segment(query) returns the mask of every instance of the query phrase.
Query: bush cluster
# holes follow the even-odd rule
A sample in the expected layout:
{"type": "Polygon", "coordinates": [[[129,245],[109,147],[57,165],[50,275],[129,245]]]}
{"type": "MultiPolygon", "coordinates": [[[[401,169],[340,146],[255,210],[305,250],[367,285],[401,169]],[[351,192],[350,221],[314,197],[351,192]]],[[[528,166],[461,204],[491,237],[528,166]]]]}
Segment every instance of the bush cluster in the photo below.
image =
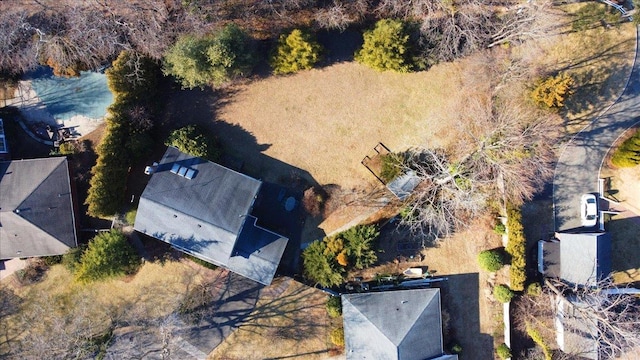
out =
{"type": "Polygon", "coordinates": [[[89,282],[132,273],[136,270],[139,264],[139,259],[135,251],[128,241],[125,235],[120,230],[112,230],[108,232],[103,232],[97,235],[90,241],[88,246],[81,256],[78,264],[75,268],[75,279],[81,282],[89,282]]]}
{"type": "Polygon", "coordinates": [[[334,236],[312,242],[303,252],[304,274],[306,278],[324,287],[336,286],[343,282],[344,276],[349,269],[363,269],[377,262],[377,256],[373,248],[374,242],[380,234],[375,225],[358,225],[334,236]]]}
{"type": "Polygon", "coordinates": [[[103,138],[96,150],[98,157],[96,164],[91,170],[92,174],[88,195],[85,202],[88,206],[89,215],[99,217],[111,216],[117,213],[124,202],[125,191],[128,172],[131,165],[138,161],[150,151],[153,141],[149,134],[153,124],[150,120],[152,116],[148,109],[152,107],[155,98],[156,80],[158,73],[158,66],[150,60],[125,51],[113,62],[113,66],[106,71],[108,84],[110,89],[114,95],[114,102],[108,109],[109,113],[106,119],[107,127],[103,138]],[[130,76],[137,71],[141,77],[130,76]]]}
{"type": "Polygon", "coordinates": [[[493,292],[494,298],[498,301],[502,303],[507,303],[511,301],[515,294],[508,286],[503,284],[499,284],[494,287],[493,292]]]}
{"type": "Polygon", "coordinates": [[[614,152],[611,159],[612,164],[618,167],[631,167],[636,166],[640,164],[640,130],[636,130],[633,136],[623,142],[614,152]]]}
{"type": "Polygon", "coordinates": [[[511,350],[505,343],[501,343],[496,349],[496,353],[498,357],[502,360],[507,360],[505,359],[511,358],[512,354],[511,355],[511,350]]]}
{"type": "Polygon", "coordinates": [[[548,77],[537,82],[531,94],[532,98],[535,102],[548,108],[558,108],[563,106],[567,97],[573,93],[572,88],[574,84],[573,80],[567,73],[561,73],[556,76],[548,77]]]}
{"type": "Polygon", "coordinates": [[[326,309],[329,316],[333,318],[336,318],[342,315],[342,308],[341,297],[339,296],[330,296],[326,303],[326,309]]]}
{"type": "Polygon", "coordinates": [[[378,20],[373,29],[364,32],[363,36],[364,42],[361,49],[358,50],[355,55],[355,61],[379,71],[385,71],[389,70],[399,72],[408,72],[412,70],[412,66],[410,60],[410,51],[409,34],[405,25],[402,21],[389,19],[378,20]]]}
{"type": "Polygon", "coordinates": [[[511,256],[510,279],[511,288],[515,291],[523,291],[526,281],[526,240],[522,223],[522,216],[520,210],[517,208],[510,207],[507,211],[507,220],[508,242],[506,248],[506,252],[511,256]]]}
{"type": "Polygon", "coordinates": [[[163,71],[167,75],[173,76],[179,80],[183,87],[188,88],[203,87],[210,84],[220,86],[236,78],[248,75],[252,70],[256,62],[255,51],[252,38],[235,24],[229,24],[213,35],[199,37],[192,35],[185,35],[179,38],[175,44],[167,51],[164,57],[163,71]]]}
{"type": "Polygon", "coordinates": [[[274,53],[270,59],[270,63],[275,74],[284,74],[295,73],[302,70],[311,69],[319,61],[322,48],[313,38],[311,34],[304,32],[299,29],[293,29],[290,33],[281,35],[274,53]]]}
{"type": "Polygon", "coordinates": [[[344,336],[344,331],[343,327],[339,327],[335,328],[331,331],[330,336],[331,342],[335,345],[340,347],[344,347],[345,343],[344,336]]]}
{"type": "Polygon", "coordinates": [[[542,348],[546,360],[552,360],[552,352],[548,345],[547,345],[539,331],[530,324],[526,324],[526,330],[527,334],[536,344],[542,348]]]}
{"type": "Polygon", "coordinates": [[[216,162],[221,158],[221,149],[215,137],[196,125],[188,125],[188,126],[175,130],[171,133],[165,142],[165,145],[175,147],[184,153],[199,157],[208,160],[216,162]]]}
{"type": "Polygon", "coordinates": [[[504,254],[502,249],[492,249],[480,252],[478,256],[478,261],[480,266],[483,270],[491,272],[495,272],[501,269],[505,264],[504,254]]]}

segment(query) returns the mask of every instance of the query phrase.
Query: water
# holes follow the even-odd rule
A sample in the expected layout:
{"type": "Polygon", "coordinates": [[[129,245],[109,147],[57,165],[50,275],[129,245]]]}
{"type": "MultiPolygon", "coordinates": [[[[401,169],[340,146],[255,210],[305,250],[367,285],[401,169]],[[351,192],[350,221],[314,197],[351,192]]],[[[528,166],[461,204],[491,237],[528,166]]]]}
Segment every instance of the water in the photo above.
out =
{"type": "Polygon", "coordinates": [[[104,117],[107,111],[107,107],[113,102],[113,96],[108,88],[106,74],[98,72],[82,72],[79,77],[66,78],[54,76],[51,69],[47,67],[42,67],[37,70],[28,74],[25,79],[31,80],[33,88],[38,96],[45,105],[48,112],[57,120],[67,120],[76,115],[82,115],[92,119],[99,119],[104,117]]]}

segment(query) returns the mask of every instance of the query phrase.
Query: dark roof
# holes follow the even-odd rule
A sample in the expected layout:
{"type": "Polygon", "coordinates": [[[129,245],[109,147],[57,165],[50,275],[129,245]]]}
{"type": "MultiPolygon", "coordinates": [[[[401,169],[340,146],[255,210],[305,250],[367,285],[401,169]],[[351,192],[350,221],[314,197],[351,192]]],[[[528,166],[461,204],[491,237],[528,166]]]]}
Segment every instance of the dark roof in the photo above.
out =
{"type": "Polygon", "coordinates": [[[597,282],[608,277],[612,271],[611,254],[611,235],[608,233],[557,233],[556,237],[560,242],[560,278],[570,284],[593,285],[597,282]]]}
{"type": "Polygon", "coordinates": [[[440,289],[413,289],[393,291],[350,294],[342,295],[342,301],[346,354],[348,359],[380,359],[419,360],[436,358],[443,355],[443,344],[440,299],[440,289]]]}
{"type": "Polygon", "coordinates": [[[68,164],[66,157],[54,157],[49,158],[0,162],[0,259],[54,255],[62,254],[72,247],[77,246],[76,229],[68,164]]]}
{"type": "Polygon", "coordinates": [[[598,331],[596,327],[597,321],[596,319],[585,318],[584,313],[576,310],[582,307],[589,306],[570,296],[566,301],[563,297],[559,296],[556,299],[556,305],[557,309],[555,321],[556,333],[556,340],[559,347],[563,352],[584,358],[598,360],[599,344],[597,339],[598,335],[598,331]]]}
{"type": "Polygon", "coordinates": [[[140,199],[134,227],[136,230],[166,242],[184,251],[211,263],[222,266],[263,284],[269,284],[273,278],[288,239],[257,226],[255,218],[250,215],[252,206],[261,186],[261,182],[212,162],[185,154],[173,147],[169,147],[153,174],[140,199]]]}

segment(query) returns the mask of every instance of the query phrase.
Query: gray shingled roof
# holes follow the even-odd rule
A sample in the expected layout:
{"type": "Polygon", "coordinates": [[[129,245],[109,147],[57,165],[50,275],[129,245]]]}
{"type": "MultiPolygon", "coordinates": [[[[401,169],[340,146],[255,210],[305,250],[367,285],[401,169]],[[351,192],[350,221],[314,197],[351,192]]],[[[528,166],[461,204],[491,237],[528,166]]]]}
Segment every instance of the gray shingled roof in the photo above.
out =
{"type": "Polygon", "coordinates": [[[577,298],[572,297],[565,301],[562,297],[556,297],[556,301],[557,311],[555,319],[556,335],[556,340],[560,349],[566,353],[575,355],[584,358],[598,360],[599,344],[597,338],[598,332],[596,326],[597,321],[593,319],[584,318],[584,315],[576,309],[587,305],[580,302],[577,298]]]}
{"type": "Polygon", "coordinates": [[[184,251],[204,260],[223,267],[263,284],[269,284],[272,280],[286,246],[288,239],[257,226],[256,219],[249,214],[262,182],[214,163],[181,152],[175,148],[169,147],[151,178],[140,199],[135,222],[134,229],[168,243],[184,251]],[[175,164],[189,170],[194,170],[192,180],[173,172],[175,164]]]}
{"type": "Polygon", "coordinates": [[[346,351],[347,359],[380,359],[419,360],[435,358],[443,355],[443,344],[440,299],[440,289],[413,289],[393,291],[350,294],[342,295],[342,301],[346,351]]]}
{"type": "Polygon", "coordinates": [[[0,259],[54,255],[63,254],[71,247],[77,246],[76,228],[67,158],[62,157],[0,162],[0,259]]]}
{"type": "Polygon", "coordinates": [[[565,281],[571,284],[593,285],[598,281],[603,279],[609,276],[612,270],[611,255],[611,235],[607,233],[557,233],[556,237],[560,242],[560,278],[565,281]]]}

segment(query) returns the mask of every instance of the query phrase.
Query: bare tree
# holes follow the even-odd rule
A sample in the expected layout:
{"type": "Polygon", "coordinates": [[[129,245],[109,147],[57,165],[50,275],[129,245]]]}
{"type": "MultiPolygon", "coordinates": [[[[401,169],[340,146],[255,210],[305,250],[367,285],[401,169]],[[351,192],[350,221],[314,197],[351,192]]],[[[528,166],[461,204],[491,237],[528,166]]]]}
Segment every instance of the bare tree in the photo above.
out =
{"type": "Polygon", "coordinates": [[[29,24],[27,11],[9,8],[0,10],[0,55],[0,69],[10,73],[16,74],[30,70],[37,66],[38,62],[37,58],[39,41],[37,36],[35,41],[33,36],[36,36],[36,30],[29,24]]]}
{"type": "Polygon", "coordinates": [[[545,0],[540,1],[535,1],[521,2],[514,6],[508,7],[504,13],[500,16],[501,21],[496,23],[496,27],[491,35],[491,41],[488,46],[491,47],[506,43],[511,43],[518,44],[528,40],[542,37],[549,36],[554,28],[559,27],[559,18],[557,13],[553,9],[551,1],[545,0]]]}
{"type": "Polygon", "coordinates": [[[535,109],[512,103],[500,102],[484,96],[478,95],[467,100],[465,112],[460,121],[461,135],[452,147],[455,151],[448,152],[425,148],[411,150],[405,162],[405,174],[412,170],[420,180],[420,184],[409,198],[404,222],[416,232],[437,237],[447,236],[457,229],[466,227],[472,219],[485,209],[487,199],[503,193],[505,201],[517,204],[532,197],[551,176],[554,150],[559,134],[559,121],[554,115],[539,113],[535,109]]]}

